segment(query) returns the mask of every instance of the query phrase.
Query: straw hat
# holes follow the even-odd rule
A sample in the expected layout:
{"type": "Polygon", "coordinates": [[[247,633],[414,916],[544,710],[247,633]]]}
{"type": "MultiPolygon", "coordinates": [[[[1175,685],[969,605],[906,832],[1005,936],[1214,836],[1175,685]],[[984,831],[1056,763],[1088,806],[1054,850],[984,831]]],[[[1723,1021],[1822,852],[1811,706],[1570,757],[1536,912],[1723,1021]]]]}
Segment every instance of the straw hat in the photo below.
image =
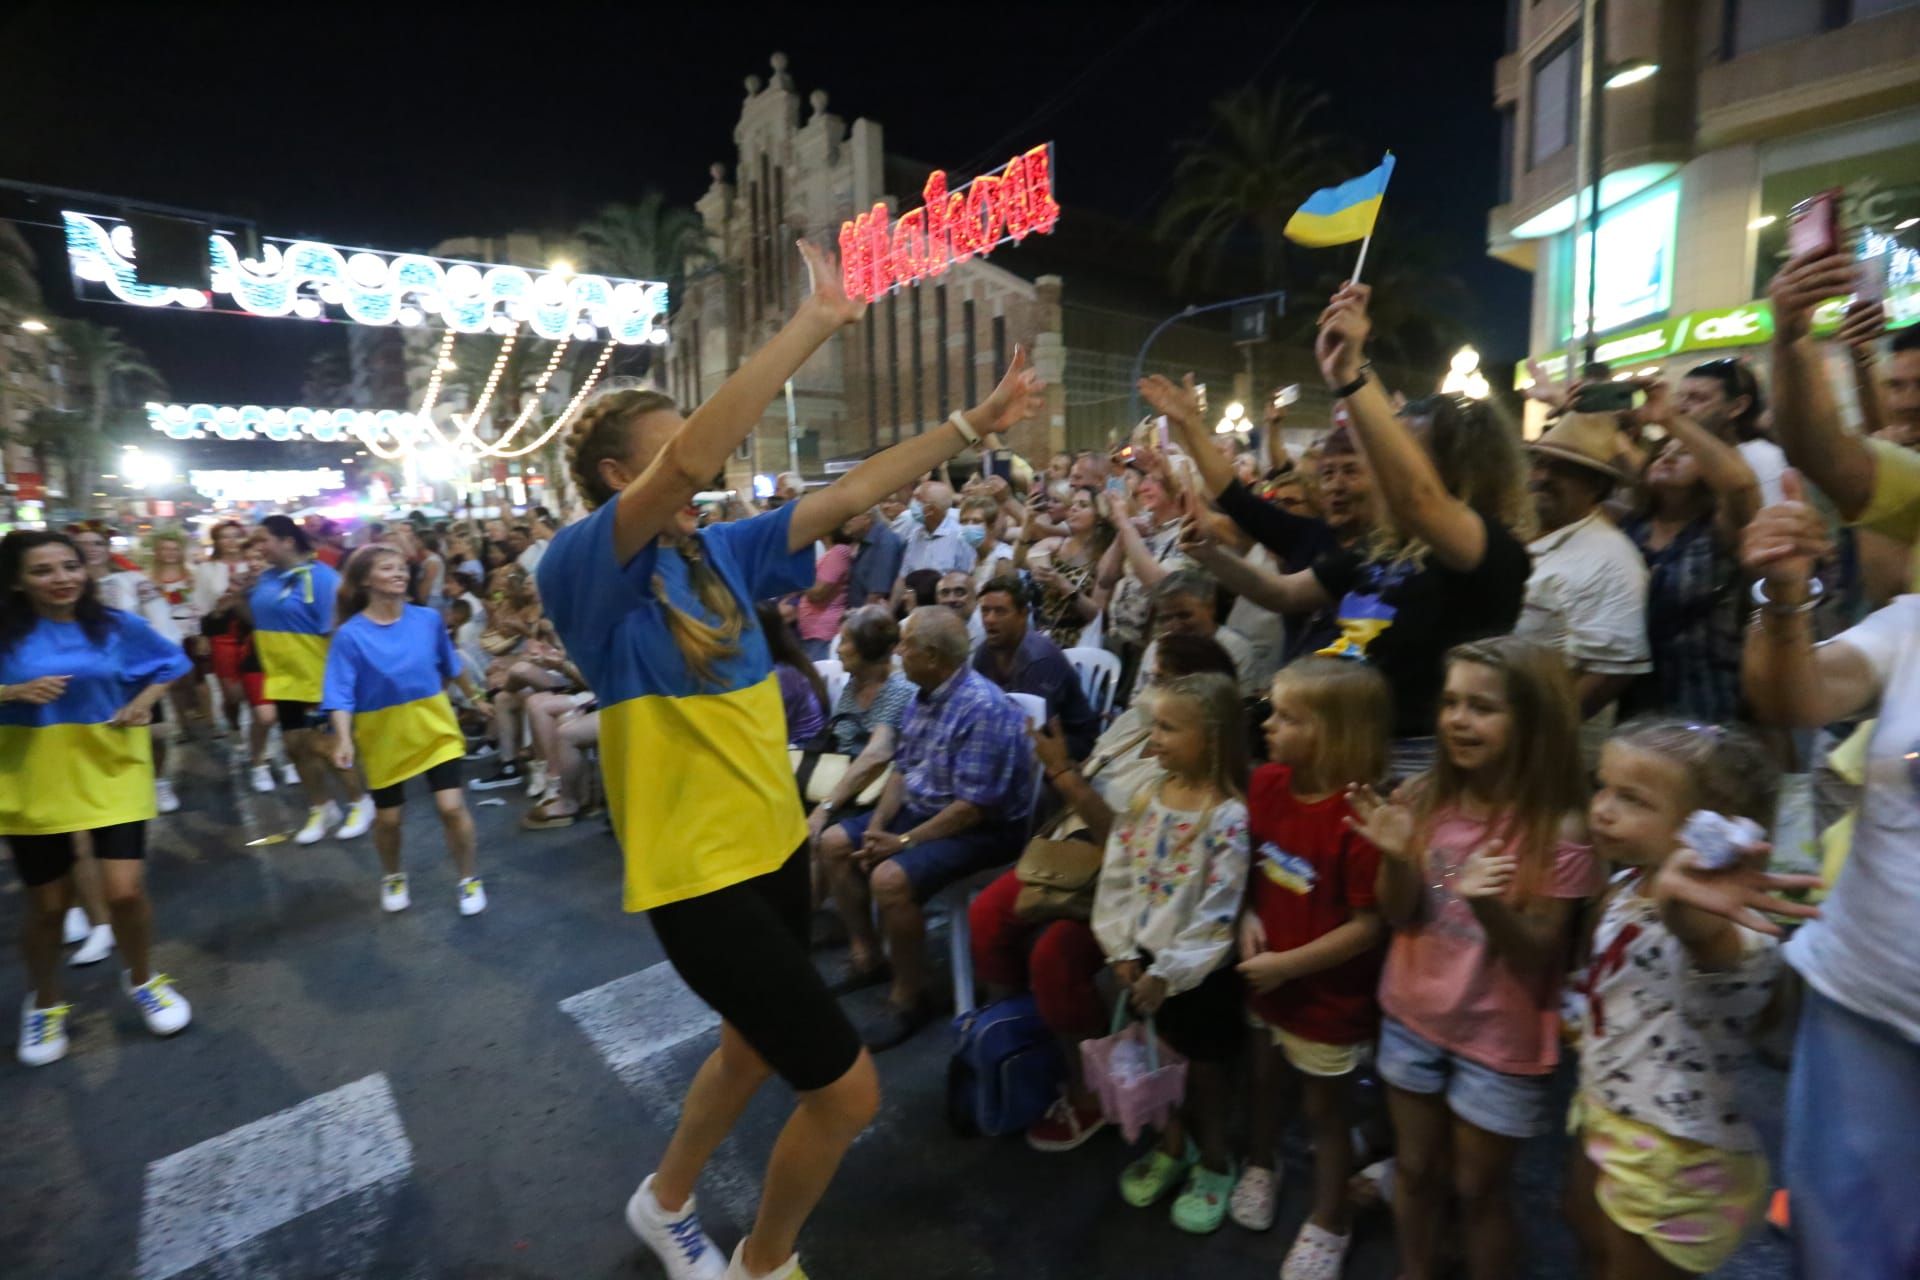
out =
{"type": "Polygon", "coordinates": [[[1570,412],[1558,419],[1550,429],[1528,446],[1531,450],[1546,457],[1587,467],[1617,481],[1629,479],[1615,465],[1613,460],[1617,454],[1618,419],[1615,414],[1570,412]]]}

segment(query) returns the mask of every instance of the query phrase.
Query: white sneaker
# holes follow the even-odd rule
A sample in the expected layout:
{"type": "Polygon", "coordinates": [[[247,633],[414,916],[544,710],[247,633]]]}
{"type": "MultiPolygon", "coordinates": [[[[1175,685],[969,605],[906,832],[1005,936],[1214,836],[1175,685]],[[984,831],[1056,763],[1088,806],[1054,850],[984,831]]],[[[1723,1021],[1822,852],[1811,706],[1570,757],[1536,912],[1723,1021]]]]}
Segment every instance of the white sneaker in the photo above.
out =
{"type": "Polygon", "coordinates": [[[546,761],[534,760],[530,765],[527,788],[529,794],[537,798],[543,795],[546,789],[548,781],[548,767],[546,761]]]}
{"type": "Polygon", "coordinates": [[[335,833],[335,838],[342,840],[354,839],[365,834],[373,823],[375,809],[371,795],[364,795],[347,810],[345,821],[335,833]]]}
{"type": "Polygon", "coordinates": [[[170,1036],[185,1028],[191,1020],[191,1008],[187,1000],[173,989],[171,977],[163,973],[156,973],[144,984],[132,986],[129,973],[122,971],[123,988],[140,1012],[150,1031],[159,1036],[170,1036]]]}
{"type": "Polygon", "coordinates": [[[329,828],[339,822],[341,813],[336,803],[328,801],[323,805],[311,807],[305,824],[294,837],[294,843],[301,845],[312,845],[324,838],[329,828]]]}
{"type": "Polygon", "coordinates": [[[407,876],[403,873],[383,877],[381,883],[381,906],[384,912],[397,913],[410,907],[410,898],[407,876]]]}
{"type": "Polygon", "coordinates": [[[773,1271],[757,1276],[748,1271],[743,1261],[744,1240],[737,1245],[725,1275],[725,1280],[806,1280],[805,1273],[801,1270],[798,1254],[794,1254],[773,1271]]]}
{"type": "Polygon", "coordinates": [[[464,916],[478,915],[486,909],[487,899],[482,880],[478,876],[459,880],[459,911],[464,916]]]}
{"type": "Polygon", "coordinates": [[[284,785],[291,786],[299,785],[301,780],[297,769],[291,762],[281,764],[281,780],[284,785]]]}
{"type": "Polygon", "coordinates": [[[65,1024],[71,1006],[63,1003],[46,1009],[35,1008],[35,996],[30,992],[23,1002],[20,1033],[17,1050],[18,1058],[23,1065],[32,1066],[46,1065],[66,1056],[69,1045],[65,1024]]]}
{"type": "Polygon", "coordinates": [[[1285,1258],[1280,1273],[1281,1280],[1340,1280],[1351,1236],[1334,1234],[1309,1222],[1302,1223],[1300,1232],[1285,1258]]]}
{"type": "Polygon", "coordinates": [[[91,924],[84,911],[79,906],[70,907],[64,918],[63,925],[63,945],[71,945],[84,941],[91,933],[91,924]]]}
{"type": "Polygon", "coordinates": [[[70,958],[68,963],[72,967],[81,967],[96,963],[113,952],[115,941],[111,926],[104,924],[91,928],[86,939],[70,958]]]}
{"type": "Polygon", "coordinates": [[[690,1195],[686,1204],[678,1214],[670,1216],[655,1200],[652,1193],[653,1175],[648,1175],[627,1203],[626,1218],[631,1230],[659,1259],[670,1280],[727,1280],[729,1268],[721,1253],[704,1231],[698,1218],[695,1197],[690,1195]]]}
{"type": "Polygon", "coordinates": [[[170,781],[164,778],[157,778],[155,782],[156,808],[159,814],[170,814],[178,811],[181,806],[177,795],[170,781]]]}
{"type": "Polygon", "coordinates": [[[250,781],[253,791],[263,794],[272,792],[275,788],[276,784],[271,766],[265,764],[250,768],[250,781]]]}

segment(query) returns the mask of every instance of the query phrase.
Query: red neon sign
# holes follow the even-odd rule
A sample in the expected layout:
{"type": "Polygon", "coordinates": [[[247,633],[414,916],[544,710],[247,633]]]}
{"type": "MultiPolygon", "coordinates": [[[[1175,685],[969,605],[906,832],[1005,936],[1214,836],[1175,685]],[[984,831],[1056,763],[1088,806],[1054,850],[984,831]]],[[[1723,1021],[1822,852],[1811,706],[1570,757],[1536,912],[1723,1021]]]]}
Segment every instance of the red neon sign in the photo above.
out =
{"type": "Polygon", "coordinates": [[[1017,243],[1033,232],[1051,233],[1061,212],[1053,196],[1052,146],[1049,142],[1014,157],[998,171],[982,175],[956,189],[948,190],[946,172],[935,170],[923,188],[924,204],[892,220],[884,203],[842,225],[839,237],[844,286],[848,294],[872,301],[893,290],[945,272],[951,265],[985,255],[1009,239],[1017,243]]]}

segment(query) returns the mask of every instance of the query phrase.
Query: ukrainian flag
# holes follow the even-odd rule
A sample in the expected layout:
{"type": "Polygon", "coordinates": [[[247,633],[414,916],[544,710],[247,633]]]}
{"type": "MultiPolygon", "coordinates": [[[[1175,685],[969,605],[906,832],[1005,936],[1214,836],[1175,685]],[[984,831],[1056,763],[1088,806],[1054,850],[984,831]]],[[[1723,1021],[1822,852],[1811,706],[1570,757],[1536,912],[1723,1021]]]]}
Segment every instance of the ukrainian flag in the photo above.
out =
{"type": "Polygon", "coordinates": [[[1362,240],[1372,232],[1395,161],[1390,151],[1378,167],[1366,174],[1336,186],[1317,191],[1306,200],[1285,226],[1284,233],[1289,240],[1311,247],[1325,247],[1362,240]]]}

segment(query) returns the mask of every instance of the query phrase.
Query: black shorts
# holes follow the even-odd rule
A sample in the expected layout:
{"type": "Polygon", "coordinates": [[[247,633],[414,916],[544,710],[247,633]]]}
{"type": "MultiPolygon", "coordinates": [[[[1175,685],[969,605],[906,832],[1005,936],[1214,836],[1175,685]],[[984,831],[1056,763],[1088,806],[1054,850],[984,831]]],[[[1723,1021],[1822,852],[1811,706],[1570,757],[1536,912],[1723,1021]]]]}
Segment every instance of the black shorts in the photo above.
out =
{"type": "MultiPolygon", "coordinates": [[[[72,833],[44,835],[10,835],[6,837],[20,878],[28,887],[37,887],[51,883],[69,874],[75,862],[75,841],[72,833]]],[[[139,860],[144,859],[144,820],[91,830],[93,852],[98,859],[139,860]]]]}
{"type": "Polygon", "coordinates": [[[274,700],[278,725],[283,733],[311,729],[324,731],[328,725],[327,717],[320,712],[317,703],[300,701],[274,700]]]}
{"type": "Polygon", "coordinates": [[[425,777],[430,793],[451,789],[459,790],[462,778],[461,759],[455,758],[433,766],[423,772],[385,787],[369,790],[376,810],[402,807],[406,783],[416,778],[425,777]]]}
{"type": "Polygon", "coordinates": [[[1224,963],[1197,987],[1166,1000],[1155,1018],[1156,1033],[1177,1051],[1195,1062],[1211,1063],[1231,1060],[1240,1050],[1246,1026],[1245,983],[1234,964],[1224,963]]]}
{"type": "Polygon", "coordinates": [[[737,1031],[783,1080],[797,1091],[817,1090],[837,1081],[853,1067],[863,1047],[858,1035],[809,959],[811,899],[809,847],[804,843],[778,870],[698,897],[653,908],[647,915],[672,965],[691,989],[737,1031]]]}

